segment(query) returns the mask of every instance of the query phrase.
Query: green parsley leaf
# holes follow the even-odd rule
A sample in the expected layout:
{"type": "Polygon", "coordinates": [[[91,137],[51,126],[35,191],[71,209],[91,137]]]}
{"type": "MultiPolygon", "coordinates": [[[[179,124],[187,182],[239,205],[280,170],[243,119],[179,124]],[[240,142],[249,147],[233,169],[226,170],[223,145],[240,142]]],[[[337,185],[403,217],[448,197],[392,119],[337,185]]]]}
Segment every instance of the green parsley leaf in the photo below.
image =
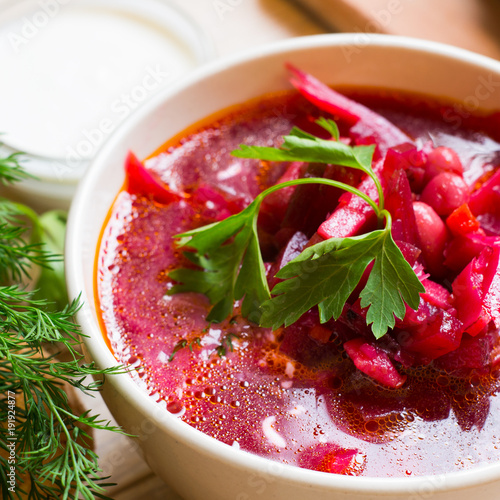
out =
{"type": "Polygon", "coordinates": [[[321,139],[294,128],[289,135],[285,136],[284,141],[279,149],[271,147],[240,145],[240,149],[233,151],[231,155],[242,158],[252,158],[270,161],[295,161],[328,163],[337,164],[361,170],[369,175],[373,175],[371,160],[375,146],[357,146],[353,147],[338,141],[321,139]]]}
{"type": "Polygon", "coordinates": [[[380,338],[386,333],[388,328],[393,328],[395,324],[395,316],[400,319],[404,318],[406,312],[405,303],[414,310],[418,308],[420,300],[420,293],[425,293],[425,288],[393,240],[391,232],[386,229],[380,242],[379,252],[375,260],[374,265],[364,288],[360,294],[361,302],[361,307],[369,307],[367,313],[367,324],[372,326],[372,330],[376,338],[380,338]]]}
{"type": "Polygon", "coordinates": [[[378,214],[378,206],[369,198],[355,188],[340,182],[321,178],[304,178],[282,183],[271,187],[263,192],[243,211],[219,222],[211,224],[177,235],[179,248],[184,246],[193,250],[184,252],[187,259],[197,266],[197,268],[180,268],[170,272],[168,276],[178,283],[166,292],[170,295],[183,292],[197,292],[206,295],[213,306],[206,320],[213,322],[221,322],[232,312],[235,300],[239,300],[244,297],[241,314],[256,323],[260,323],[261,304],[271,297],[267,282],[264,264],[260,250],[257,231],[257,222],[258,212],[263,199],[270,193],[287,186],[294,185],[319,183],[341,188],[358,195],[367,201],[378,214]]]}
{"type": "Polygon", "coordinates": [[[257,219],[259,208],[263,198],[258,197],[243,211],[220,222],[206,226],[178,235],[180,239],[179,246],[186,246],[195,252],[185,251],[185,256],[201,269],[191,269],[183,268],[172,271],[169,276],[178,283],[167,292],[171,294],[190,291],[204,293],[214,305],[207,317],[207,321],[220,322],[232,313],[234,300],[243,298],[242,313],[257,322],[260,316],[259,307],[261,303],[271,297],[266,278],[264,265],[259,246],[257,231],[257,219]]]}
{"type": "Polygon", "coordinates": [[[337,123],[330,119],[326,119],[325,117],[321,117],[315,122],[319,125],[323,127],[326,131],[330,133],[332,137],[335,141],[339,141],[340,137],[340,135],[337,123]]]}
{"type": "Polygon", "coordinates": [[[377,188],[379,200],[379,211],[384,210],[383,191],[379,180],[372,167],[372,161],[375,145],[353,147],[338,141],[339,137],[338,127],[334,121],[321,117],[315,122],[331,134],[333,140],[326,140],[315,136],[296,127],[292,128],[289,135],[285,136],[283,143],[279,148],[256,146],[240,145],[240,149],[234,150],[231,154],[236,157],[272,161],[299,161],[303,162],[335,164],[360,170],[372,178],[377,188]]]}
{"type": "Polygon", "coordinates": [[[313,307],[318,305],[321,323],[325,323],[332,318],[337,319],[341,314],[345,303],[356,287],[369,264],[374,263],[365,287],[360,295],[362,307],[368,307],[367,316],[367,324],[372,324],[372,330],[376,338],[380,338],[395,325],[395,316],[402,319],[405,313],[405,302],[416,310],[419,303],[419,293],[424,291],[423,286],[393,240],[390,230],[387,226],[385,229],[350,238],[341,239],[333,238],[309,247],[280,270],[276,276],[285,280],[276,285],[272,291],[275,296],[264,303],[262,309],[261,325],[275,329],[282,325],[288,326],[298,320],[300,316],[313,307]]]}

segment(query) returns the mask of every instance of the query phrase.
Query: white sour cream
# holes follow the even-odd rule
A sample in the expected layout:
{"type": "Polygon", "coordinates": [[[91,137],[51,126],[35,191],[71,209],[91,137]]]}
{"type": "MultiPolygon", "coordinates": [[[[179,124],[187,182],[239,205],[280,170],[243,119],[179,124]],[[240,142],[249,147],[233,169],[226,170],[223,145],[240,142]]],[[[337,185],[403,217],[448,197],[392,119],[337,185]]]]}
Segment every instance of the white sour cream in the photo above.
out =
{"type": "Polygon", "coordinates": [[[0,131],[4,133],[1,140],[13,148],[44,157],[57,158],[64,164],[75,166],[91,157],[122,120],[158,91],[171,83],[199,63],[203,57],[193,51],[193,44],[178,33],[178,20],[172,19],[180,13],[172,13],[168,4],[151,0],[121,1],[40,0],[36,2],[22,2],[11,10],[10,15],[0,16],[0,59],[2,70],[0,81],[0,131]]]}

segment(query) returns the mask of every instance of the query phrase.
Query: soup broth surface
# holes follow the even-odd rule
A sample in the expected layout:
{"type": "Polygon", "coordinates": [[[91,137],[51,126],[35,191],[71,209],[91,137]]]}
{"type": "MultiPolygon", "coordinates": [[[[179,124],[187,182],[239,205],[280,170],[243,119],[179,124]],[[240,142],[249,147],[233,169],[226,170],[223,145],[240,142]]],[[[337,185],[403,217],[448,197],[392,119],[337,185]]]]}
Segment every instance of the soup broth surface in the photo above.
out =
{"type": "MultiPolygon", "coordinates": [[[[451,374],[436,363],[399,370],[409,378],[400,389],[387,389],[356,369],[334,333],[327,344],[317,342],[309,333],[316,321],[313,310],[289,328],[272,331],[256,326],[236,313],[224,322],[208,324],[205,319],[211,306],[205,296],[193,293],[166,295],[173,283],[167,274],[185,261],[172,236],[216,220],[221,211],[216,199],[207,199],[201,210],[191,202],[202,187],[219,193],[225,205],[240,211],[263,189],[275,183],[287,166],[235,158],[228,153],[242,144],[277,146],[294,125],[317,132],[312,121],[321,113],[300,96],[288,93],[266,97],[206,121],[147,160],[144,164],[175,190],[182,190],[192,196],[166,205],[122,190],[117,197],[104,230],[98,258],[97,281],[102,322],[110,346],[119,361],[133,367],[131,376],[159,405],[194,428],[225,443],[279,462],[322,471],[371,476],[406,476],[444,473],[500,459],[500,411],[498,371],[489,368],[451,374]]],[[[464,177],[471,186],[499,165],[500,144],[486,132],[492,127],[488,117],[475,117],[457,127],[457,120],[445,119],[453,108],[426,98],[378,91],[351,91],[350,95],[386,117],[421,145],[431,140],[434,146],[449,146],[458,153],[464,166],[464,177]]],[[[278,255],[271,247],[263,250],[270,262],[278,255]]],[[[488,339],[490,349],[495,349],[496,331],[488,339]]]]}

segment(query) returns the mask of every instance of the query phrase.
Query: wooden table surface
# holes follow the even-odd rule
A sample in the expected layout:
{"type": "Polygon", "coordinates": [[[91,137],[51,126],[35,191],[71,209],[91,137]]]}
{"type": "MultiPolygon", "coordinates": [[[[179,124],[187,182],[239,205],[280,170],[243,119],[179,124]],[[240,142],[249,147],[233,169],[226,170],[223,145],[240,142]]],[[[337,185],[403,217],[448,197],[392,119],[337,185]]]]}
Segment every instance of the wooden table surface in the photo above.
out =
{"type": "MultiPolygon", "coordinates": [[[[293,37],[323,33],[335,29],[365,33],[369,31],[380,31],[395,34],[405,34],[454,43],[496,57],[500,57],[499,29],[500,3],[496,0],[441,0],[437,2],[398,0],[299,0],[172,0],[196,21],[213,41],[218,56],[222,56],[272,41],[293,37]],[[436,13],[431,6],[443,2],[444,9],[436,13]],[[495,31],[490,29],[495,18],[495,31]],[[387,18],[386,11],[393,17],[387,18]],[[407,28],[410,19],[411,28],[407,28]]],[[[107,432],[97,432],[95,436],[96,450],[100,458],[101,467],[116,485],[108,489],[108,494],[116,500],[169,500],[181,500],[173,491],[152,473],[138,452],[135,444],[123,436],[107,432]]],[[[85,398],[83,403],[94,412],[106,418],[113,419],[99,395],[95,399],[85,398]]]]}

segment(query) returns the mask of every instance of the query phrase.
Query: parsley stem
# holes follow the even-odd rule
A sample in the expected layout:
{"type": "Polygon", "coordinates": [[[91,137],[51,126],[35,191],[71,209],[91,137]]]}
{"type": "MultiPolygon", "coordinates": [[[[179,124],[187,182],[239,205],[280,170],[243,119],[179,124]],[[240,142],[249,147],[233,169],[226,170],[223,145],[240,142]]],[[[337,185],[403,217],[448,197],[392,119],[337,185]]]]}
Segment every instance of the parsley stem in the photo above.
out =
{"type": "Polygon", "coordinates": [[[382,209],[379,216],[385,219],[385,229],[386,229],[390,230],[392,226],[392,217],[389,211],[382,209]]]}
{"type": "MultiPolygon", "coordinates": [[[[379,178],[375,172],[371,169],[370,169],[372,173],[370,173],[370,176],[374,182],[375,185],[377,190],[378,196],[378,206],[379,210],[378,215],[379,218],[382,217],[382,212],[386,212],[384,209],[384,195],[382,186],[379,178]]],[[[390,215],[387,211],[387,213],[390,218],[390,215]]]]}
{"type": "MultiPolygon", "coordinates": [[[[280,189],[291,186],[306,184],[322,184],[342,189],[360,197],[372,207],[379,219],[382,217],[382,208],[367,195],[358,189],[342,182],[329,179],[314,177],[310,177],[308,178],[302,178],[284,182],[270,187],[259,194],[254,201],[255,205],[260,206],[264,198],[268,195],[280,189]]],[[[379,203],[383,208],[383,192],[379,181],[376,175],[373,177],[379,193],[379,203]]]]}

